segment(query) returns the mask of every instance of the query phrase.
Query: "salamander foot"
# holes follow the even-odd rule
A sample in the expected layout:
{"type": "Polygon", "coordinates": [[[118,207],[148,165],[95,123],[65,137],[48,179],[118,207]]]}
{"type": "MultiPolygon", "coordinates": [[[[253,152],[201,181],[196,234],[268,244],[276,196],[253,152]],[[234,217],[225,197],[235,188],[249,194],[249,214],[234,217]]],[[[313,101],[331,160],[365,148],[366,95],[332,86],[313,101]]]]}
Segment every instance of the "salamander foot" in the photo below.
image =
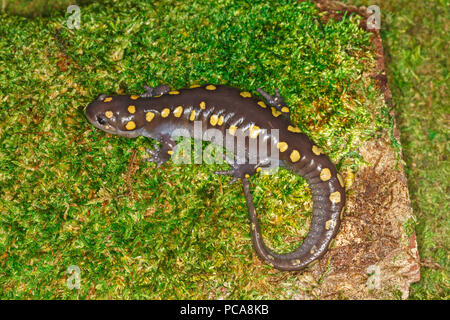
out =
{"type": "Polygon", "coordinates": [[[171,137],[167,135],[162,135],[159,140],[162,145],[160,148],[152,150],[148,149],[144,150],[151,156],[148,158],[146,158],[141,161],[148,162],[153,162],[155,163],[157,168],[159,167],[163,164],[168,160],[169,160],[174,151],[176,144],[172,139],[171,137]]]}
{"type": "Polygon", "coordinates": [[[156,87],[155,88],[147,86],[144,86],[144,89],[147,91],[139,96],[146,98],[150,97],[159,96],[167,93],[170,91],[170,87],[166,85],[160,85],[156,87]]]}
{"type": "Polygon", "coordinates": [[[260,93],[264,98],[267,102],[269,106],[270,106],[279,112],[280,112],[286,117],[289,119],[289,109],[286,104],[282,98],[278,89],[276,87],[275,92],[275,96],[272,96],[260,88],[257,88],[258,93],[260,93]]]}
{"type": "Polygon", "coordinates": [[[235,160],[231,159],[224,154],[224,158],[228,164],[233,168],[229,170],[218,171],[214,171],[215,174],[222,175],[232,175],[233,177],[229,184],[235,183],[238,179],[247,178],[247,179],[259,171],[259,168],[268,166],[268,164],[261,162],[257,164],[252,164],[246,163],[242,164],[238,164],[235,160]]]}

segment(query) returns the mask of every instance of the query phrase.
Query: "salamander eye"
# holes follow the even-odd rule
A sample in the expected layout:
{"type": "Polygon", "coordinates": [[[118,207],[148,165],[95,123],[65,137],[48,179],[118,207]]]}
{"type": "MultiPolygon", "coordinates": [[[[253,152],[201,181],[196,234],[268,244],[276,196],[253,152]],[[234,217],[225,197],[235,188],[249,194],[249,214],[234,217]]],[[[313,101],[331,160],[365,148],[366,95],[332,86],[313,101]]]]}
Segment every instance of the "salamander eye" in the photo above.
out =
{"type": "Polygon", "coordinates": [[[108,124],[108,122],[105,116],[103,115],[97,115],[97,121],[100,125],[104,125],[108,124]]]}

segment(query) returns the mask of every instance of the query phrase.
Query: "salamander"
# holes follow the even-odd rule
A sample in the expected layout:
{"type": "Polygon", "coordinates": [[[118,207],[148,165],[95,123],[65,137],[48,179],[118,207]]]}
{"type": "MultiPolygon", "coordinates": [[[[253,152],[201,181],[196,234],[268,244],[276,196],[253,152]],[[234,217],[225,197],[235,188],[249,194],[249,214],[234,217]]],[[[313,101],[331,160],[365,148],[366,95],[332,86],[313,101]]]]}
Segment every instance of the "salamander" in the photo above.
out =
{"type": "MultiPolygon", "coordinates": [[[[289,109],[276,88],[274,97],[257,87],[259,95],[224,85],[193,85],[189,88],[173,90],[165,84],[154,88],[145,86],[146,93],[138,95],[101,95],[86,107],[86,117],[93,126],[106,132],[129,138],[144,136],[161,142],[161,147],[156,150],[146,150],[150,157],[143,160],[156,163],[158,167],[168,160],[176,149],[175,132],[179,129],[184,129],[191,134],[195,134],[195,124],[201,125],[204,130],[215,129],[230,141],[237,140],[238,133],[244,133],[244,151],[239,154],[236,144],[225,148],[234,155],[236,159],[225,158],[231,166],[231,170],[215,171],[221,175],[232,175],[232,182],[241,180],[250,218],[250,232],[254,249],[259,257],[265,262],[280,270],[294,271],[303,269],[324,255],[338,231],[346,200],[343,178],[329,158],[312,140],[289,120],[289,109]],[[277,159],[280,165],[301,176],[306,180],[312,193],[313,205],[313,215],[309,232],[301,245],[290,253],[278,254],[266,246],[262,236],[250,190],[249,177],[266,167],[272,159],[277,159]],[[268,149],[267,155],[259,155],[253,163],[249,159],[253,152],[259,152],[265,144],[268,149]],[[252,140],[260,141],[256,148],[251,148],[252,140]]],[[[208,140],[203,135],[199,139],[208,140]]]]}

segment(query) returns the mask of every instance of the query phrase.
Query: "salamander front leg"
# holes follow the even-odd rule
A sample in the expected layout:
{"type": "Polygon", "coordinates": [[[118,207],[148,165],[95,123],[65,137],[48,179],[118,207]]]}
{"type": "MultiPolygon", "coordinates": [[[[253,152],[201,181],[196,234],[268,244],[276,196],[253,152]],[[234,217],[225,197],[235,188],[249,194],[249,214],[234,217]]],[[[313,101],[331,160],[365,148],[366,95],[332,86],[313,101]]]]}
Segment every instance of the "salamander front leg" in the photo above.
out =
{"type": "Polygon", "coordinates": [[[139,96],[146,98],[150,97],[159,96],[167,93],[170,91],[170,87],[166,85],[160,85],[156,87],[155,88],[147,86],[144,86],[144,89],[147,91],[139,96]]]}
{"type": "Polygon", "coordinates": [[[151,150],[146,148],[146,152],[151,156],[148,158],[143,159],[143,161],[156,163],[156,167],[158,168],[159,167],[166,162],[170,158],[173,153],[176,146],[176,142],[169,136],[171,135],[162,135],[159,141],[162,145],[159,149],[151,150]]]}
{"type": "Polygon", "coordinates": [[[275,96],[272,96],[260,88],[257,88],[257,90],[264,98],[267,101],[268,105],[272,107],[273,112],[281,112],[285,117],[290,118],[289,113],[289,109],[286,104],[282,98],[278,89],[275,89],[275,96]]]}

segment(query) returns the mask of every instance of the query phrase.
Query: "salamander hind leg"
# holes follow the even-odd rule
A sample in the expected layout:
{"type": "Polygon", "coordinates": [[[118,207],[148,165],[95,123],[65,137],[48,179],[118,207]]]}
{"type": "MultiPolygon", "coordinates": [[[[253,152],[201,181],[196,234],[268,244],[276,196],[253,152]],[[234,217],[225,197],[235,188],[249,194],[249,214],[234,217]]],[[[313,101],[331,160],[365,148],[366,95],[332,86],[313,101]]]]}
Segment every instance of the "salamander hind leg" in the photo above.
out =
{"type": "Polygon", "coordinates": [[[228,164],[233,168],[229,170],[219,171],[215,171],[215,174],[222,175],[229,175],[233,176],[232,180],[228,183],[232,184],[239,179],[248,178],[253,175],[259,171],[261,167],[265,167],[269,165],[263,162],[256,164],[248,164],[250,163],[238,164],[237,161],[228,158],[224,153],[224,158],[228,164]]]}
{"type": "Polygon", "coordinates": [[[156,167],[160,167],[163,164],[168,160],[169,160],[171,156],[174,152],[176,145],[175,141],[168,135],[163,135],[159,140],[162,145],[159,149],[149,150],[151,149],[146,149],[146,152],[151,156],[148,158],[143,159],[143,161],[156,163],[156,167]]]}

